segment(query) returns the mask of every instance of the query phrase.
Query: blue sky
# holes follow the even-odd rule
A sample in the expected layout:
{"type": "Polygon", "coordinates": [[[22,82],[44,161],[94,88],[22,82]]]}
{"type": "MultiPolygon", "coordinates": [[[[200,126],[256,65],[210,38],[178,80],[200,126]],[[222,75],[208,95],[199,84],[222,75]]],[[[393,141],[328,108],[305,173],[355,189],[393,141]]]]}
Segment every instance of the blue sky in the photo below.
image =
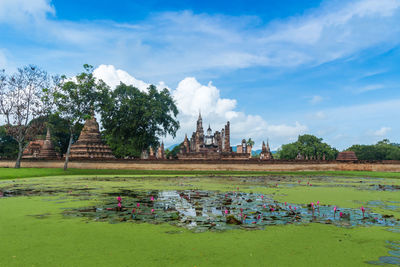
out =
{"type": "Polygon", "coordinates": [[[250,137],[256,140],[256,147],[260,146],[262,140],[269,139],[274,150],[284,143],[294,141],[299,134],[309,133],[317,135],[341,151],[355,143],[370,144],[385,138],[400,143],[399,129],[400,99],[400,0],[307,1],[80,1],[48,0],[0,0],[0,67],[10,72],[23,65],[34,63],[52,73],[74,75],[80,71],[85,62],[97,67],[96,75],[112,85],[121,81],[144,87],[150,83],[168,87],[177,102],[182,127],[174,141],[171,137],[163,138],[167,144],[179,143],[185,133],[192,134],[198,111],[202,112],[205,123],[210,123],[214,131],[220,129],[227,120],[231,120],[233,144],[250,137]]]}

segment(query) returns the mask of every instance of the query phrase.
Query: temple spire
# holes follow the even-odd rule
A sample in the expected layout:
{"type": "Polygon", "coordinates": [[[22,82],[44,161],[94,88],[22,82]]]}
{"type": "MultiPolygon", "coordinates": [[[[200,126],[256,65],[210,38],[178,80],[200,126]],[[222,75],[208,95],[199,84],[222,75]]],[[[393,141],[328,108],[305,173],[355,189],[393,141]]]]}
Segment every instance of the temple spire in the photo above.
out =
{"type": "Polygon", "coordinates": [[[46,140],[50,140],[51,142],[51,135],[49,127],[47,127],[46,140]]]}

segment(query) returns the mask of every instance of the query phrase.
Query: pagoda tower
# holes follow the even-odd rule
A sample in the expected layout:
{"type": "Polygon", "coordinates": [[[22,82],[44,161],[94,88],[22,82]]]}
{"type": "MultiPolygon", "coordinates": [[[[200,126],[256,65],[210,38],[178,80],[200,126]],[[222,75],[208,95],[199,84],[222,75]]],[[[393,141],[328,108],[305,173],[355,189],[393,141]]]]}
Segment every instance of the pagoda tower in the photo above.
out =
{"type": "Polygon", "coordinates": [[[54,146],[51,140],[51,136],[49,128],[47,128],[46,138],[44,141],[39,153],[38,158],[48,158],[46,159],[53,158],[57,158],[57,154],[54,148],[54,146]]]}
{"type": "Polygon", "coordinates": [[[260,159],[263,160],[269,160],[273,159],[272,154],[270,150],[269,143],[267,139],[267,144],[266,146],[264,141],[263,140],[262,146],[262,150],[260,154],[260,159]]]}
{"type": "Polygon", "coordinates": [[[91,158],[106,159],[110,159],[115,158],[109,146],[102,141],[99,129],[99,125],[96,120],[93,114],[90,119],[87,119],[81,132],[78,141],[71,146],[70,155],[71,158],[91,158]]]}

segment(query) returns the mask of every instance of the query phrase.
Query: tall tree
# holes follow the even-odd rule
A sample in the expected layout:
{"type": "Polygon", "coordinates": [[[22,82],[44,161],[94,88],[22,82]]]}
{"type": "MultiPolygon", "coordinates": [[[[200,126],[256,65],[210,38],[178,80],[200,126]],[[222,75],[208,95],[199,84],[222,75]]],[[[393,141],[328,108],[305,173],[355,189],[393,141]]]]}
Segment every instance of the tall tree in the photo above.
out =
{"type": "Polygon", "coordinates": [[[99,92],[106,91],[108,90],[106,84],[100,80],[97,80],[93,75],[93,67],[86,64],[84,66],[84,71],[72,79],[68,79],[64,76],[60,86],[53,92],[48,92],[50,99],[53,95],[57,114],[68,122],[69,138],[67,150],[65,155],[64,170],[67,170],[68,166],[71,145],[72,145],[76,127],[77,124],[81,123],[90,116],[94,110],[98,98],[99,92]]]}
{"type": "Polygon", "coordinates": [[[325,156],[326,159],[332,160],[336,158],[338,151],[327,144],[322,142],[323,139],[312,135],[307,134],[299,136],[297,141],[289,144],[283,145],[279,152],[281,159],[295,159],[297,156],[299,154],[306,158],[318,160],[323,158],[325,156]]]}
{"type": "Polygon", "coordinates": [[[248,144],[246,145],[253,147],[255,143],[251,138],[249,138],[246,143],[248,144]]]}
{"type": "Polygon", "coordinates": [[[105,128],[104,134],[108,143],[117,157],[139,157],[142,151],[148,149],[149,146],[158,147],[159,143],[159,138],[168,134],[174,136],[179,127],[179,123],[176,119],[178,112],[177,108],[167,88],[159,91],[152,84],[144,93],[137,88],[122,83],[114,90],[103,91],[102,98],[100,102],[100,109],[102,126],[105,128]]]}
{"type": "Polygon", "coordinates": [[[35,123],[31,123],[32,120],[43,114],[44,107],[41,99],[44,88],[48,87],[49,83],[49,78],[46,72],[39,68],[33,65],[29,65],[19,69],[16,73],[8,77],[3,70],[0,74],[0,113],[5,117],[7,134],[11,136],[18,144],[18,151],[15,168],[20,168],[20,163],[23,151],[31,139],[35,137],[39,130],[39,126],[35,123]]]}

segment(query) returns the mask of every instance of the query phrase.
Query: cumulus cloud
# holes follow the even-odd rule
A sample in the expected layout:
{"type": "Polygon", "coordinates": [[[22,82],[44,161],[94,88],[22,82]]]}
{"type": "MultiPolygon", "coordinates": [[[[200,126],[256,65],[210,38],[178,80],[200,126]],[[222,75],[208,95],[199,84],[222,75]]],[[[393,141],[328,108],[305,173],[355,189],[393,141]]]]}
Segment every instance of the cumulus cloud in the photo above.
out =
{"type": "Polygon", "coordinates": [[[373,132],[374,135],[378,137],[385,137],[388,133],[389,131],[390,133],[391,129],[390,127],[381,127],[381,128],[373,132]]]}
{"type": "MultiPolygon", "coordinates": [[[[143,81],[137,79],[130,75],[125,71],[120,69],[116,69],[113,65],[106,65],[102,64],[96,68],[93,72],[93,74],[96,78],[101,79],[112,88],[114,88],[122,82],[129,85],[132,85],[142,91],[146,91],[150,84],[143,81]]],[[[169,89],[167,85],[162,81],[161,81],[155,86],[161,90],[165,88],[169,89]]]]}
{"type": "MultiPolygon", "coordinates": [[[[175,89],[171,89],[171,93],[179,110],[178,121],[179,119],[181,127],[175,140],[170,135],[164,140],[167,145],[179,143],[183,140],[185,134],[190,135],[195,129],[195,124],[200,111],[203,117],[204,127],[211,126],[214,131],[222,129],[227,121],[231,121],[231,140],[232,144],[239,143],[242,138],[251,138],[256,141],[256,147],[260,147],[262,140],[270,139],[272,144],[280,144],[283,142],[293,141],[298,135],[307,132],[309,128],[296,121],[294,125],[280,124],[270,124],[259,115],[250,115],[236,110],[237,104],[236,99],[221,98],[219,89],[210,82],[206,85],[200,83],[193,77],[188,77],[180,81],[175,89]]],[[[95,76],[109,84],[112,88],[118,85],[120,81],[137,87],[141,86],[141,90],[145,90],[149,84],[135,78],[125,71],[117,69],[111,65],[101,65],[93,71],[95,76]]],[[[164,83],[158,83],[165,85],[164,83]]]]}

